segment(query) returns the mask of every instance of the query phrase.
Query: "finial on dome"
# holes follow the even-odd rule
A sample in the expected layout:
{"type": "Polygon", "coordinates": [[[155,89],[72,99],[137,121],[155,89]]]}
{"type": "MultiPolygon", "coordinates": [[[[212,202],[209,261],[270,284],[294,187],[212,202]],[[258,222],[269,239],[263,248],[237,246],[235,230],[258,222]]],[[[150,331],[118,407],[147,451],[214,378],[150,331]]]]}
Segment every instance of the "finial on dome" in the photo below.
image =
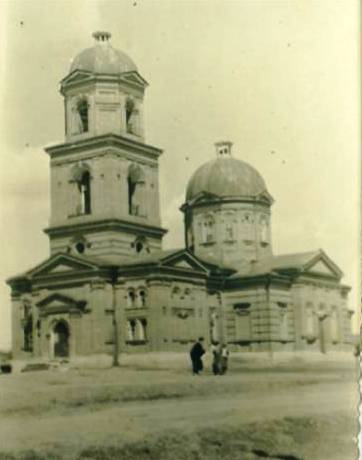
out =
{"type": "Polygon", "coordinates": [[[110,33],[106,31],[97,31],[92,34],[96,41],[99,42],[105,42],[109,41],[111,37],[111,33],[110,33]]]}
{"type": "Polygon", "coordinates": [[[221,142],[216,142],[215,144],[217,156],[219,158],[223,158],[230,157],[231,155],[231,150],[233,143],[229,141],[219,141],[221,142]]]}

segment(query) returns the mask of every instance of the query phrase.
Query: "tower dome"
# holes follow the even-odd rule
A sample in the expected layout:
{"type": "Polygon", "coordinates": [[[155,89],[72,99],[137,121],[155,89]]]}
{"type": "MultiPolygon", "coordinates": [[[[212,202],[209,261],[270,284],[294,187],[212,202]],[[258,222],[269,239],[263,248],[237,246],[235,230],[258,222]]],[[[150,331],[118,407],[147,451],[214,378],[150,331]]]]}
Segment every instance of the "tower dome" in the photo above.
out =
{"type": "Polygon", "coordinates": [[[107,32],[95,32],[93,36],[96,42],[94,46],[81,51],[73,60],[70,69],[69,74],[76,70],[81,70],[91,72],[97,74],[107,74],[114,75],[133,71],[137,71],[137,67],[130,57],[120,50],[113,48],[110,42],[111,33],[107,32]]]}
{"type": "Polygon", "coordinates": [[[262,177],[257,170],[245,162],[231,157],[231,143],[228,142],[216,143],[217,151],[217,158],[202,165],[197,169],[189,181],[186,191],[186,202],[190,201],[201,193],[208,193],[216,196],[220,198],[255,198],[263,194],[268,194],[266,185],[262,177]]]}

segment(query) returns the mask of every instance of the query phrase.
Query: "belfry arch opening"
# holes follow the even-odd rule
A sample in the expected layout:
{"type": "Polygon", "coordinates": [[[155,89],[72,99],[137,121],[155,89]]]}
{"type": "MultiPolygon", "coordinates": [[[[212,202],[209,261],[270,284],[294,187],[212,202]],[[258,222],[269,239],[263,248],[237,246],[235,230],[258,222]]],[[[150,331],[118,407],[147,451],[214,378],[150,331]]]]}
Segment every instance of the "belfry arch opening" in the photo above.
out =
{"type": "Polygon", "coordinates": [[[128,171],[127,181],[128,185],[128,211],[130,215],[139,216],[144,215],[143,209],[144,201],[143,193],[145,185],[144,174],[143,170],[139,165],[131,164],[128,171]]]}
{"type": "Polygon", "coordinates": [[[87,99],[81,99],[77,104],[76,110],[77,110],[78,117],[79,121],[79,129],[80,133],[83,133],[88,132],[89,128],[89,116],[88,103],[87,99]]]}
{"type": "Polygon", "coordinates": [[[126,101],[126,127],[127,133],[133,134],[137,134],[135,132],[135,125],[134,121],[135,111],[135,104],[133,100],[129,98],[126,101]]]}
{"type": "Polygon", "coordinates": [[[73,198],[71,206],[74,211],[75,215],[91,214],[92,209],[91,200],[91,181],[92,179],[90,167],[87,163],[77,162],[71,170],[71,174],[70,181],[72,187],[75,187],[73,194],[73,198]]]}
{"type": "Polygon", "coordinates": [[[89,171],[84,171],[78,183],[80,194],[80,199],[81,201],[80,206],[81,214],[90,214],[91,212],[91,192],[90,179],[90,175],[89,171]]]}

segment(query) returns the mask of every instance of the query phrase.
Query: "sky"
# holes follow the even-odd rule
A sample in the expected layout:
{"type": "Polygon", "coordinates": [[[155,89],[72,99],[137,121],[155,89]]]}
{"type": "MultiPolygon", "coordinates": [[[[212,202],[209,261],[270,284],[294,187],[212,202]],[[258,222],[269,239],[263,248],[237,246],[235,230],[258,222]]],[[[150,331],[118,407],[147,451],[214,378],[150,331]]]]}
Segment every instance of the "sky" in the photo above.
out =
{"type": "Polygon", "coordinates": [[[160,161],[161,202],[163,225],[170,230],[164,241],[166,248],[183,246],[183,222],[179,207],[182,203],[187,182],[197,167],[215,157],[214,142],[227,139],[233,142],[233,155],[251,164],[261,173],[275,201],[272,210],[273,249],[275,254],[308,251],[321,248],[338,264],[345,274],[343,281],[351,286],[350,307],[359,310],[360,258],[360,97],[359,0],[299,0],[179,1],[173,0],[62,1],[12,0],[0,3],[0,59],[0,233],[2,242],[0,272],[0,349],[8,348],[10,341],[10,293],[4,279],[27,270],[49,256],[48,239],[42,231],[49,224],[49,162],[43,146],[64,141],[64,121],[63,104],[58,82],[67,75],[71,61],[83,49],[93,45],[92,33],[98,29],[112,32],[112,45],[126,52],[136,63],[142,76],[149,82],[145,103],[146,143],[165,149],[160,161]]]}

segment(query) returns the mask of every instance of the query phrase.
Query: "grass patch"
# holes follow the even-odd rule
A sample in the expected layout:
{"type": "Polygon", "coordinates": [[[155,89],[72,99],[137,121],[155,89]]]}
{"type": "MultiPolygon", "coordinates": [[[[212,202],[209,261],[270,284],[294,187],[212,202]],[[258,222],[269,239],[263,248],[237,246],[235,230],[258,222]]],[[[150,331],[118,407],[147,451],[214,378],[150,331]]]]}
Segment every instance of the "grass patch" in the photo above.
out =
{"type": "Polygon", "coordinates": [[[113,441],[111,445],[91,445],[82,448],[77,452],[71,452],[55,447],[51,450],[39,452],[31,451],[12,453],[0,453],[0,460],[136,460],[218,460],[222,458],[230,460],[258,460],[265,459],[304,460],[312,458],[316,460],[351,458],[356,458],[357,451],[352,439],[354,432],[354,425],[348,417],[340,415],[332,421],[327,417],[320,417],[312,418],[308,417],[296,418],[288,417],[278,420],[260,423],[255,423],[238,427],[221,426],[199,430],[195,432],[188,432],[177,430],[168,431],[157,436],[148,436],[139,442],[127,443],[113,441]]]}
{"type": "Polygon", "coordinates": [[[71,386],[65,382],[63,377],[60,381],[52,379],[47,382],[47,386],[40,391],[31,393],[31,397],[21,401],[2,401],[1,413],[6,416],[27,415],[39,415],[54,411],[60,413],[81,408],[103,409],[107,405],[139,401],[149,401],[173,399],[192,397],[205,397],[221,395],[230,395],[244,393],[251,391],[276,391],[292,387],[318,384],[318,379],[295,379],[288,381],[277,381],[243,382],[216,377],[203,378],[193,377],[176,382],[162,383],[136,383],[132,385],[116,384],[87,385],[71,386]]]}

